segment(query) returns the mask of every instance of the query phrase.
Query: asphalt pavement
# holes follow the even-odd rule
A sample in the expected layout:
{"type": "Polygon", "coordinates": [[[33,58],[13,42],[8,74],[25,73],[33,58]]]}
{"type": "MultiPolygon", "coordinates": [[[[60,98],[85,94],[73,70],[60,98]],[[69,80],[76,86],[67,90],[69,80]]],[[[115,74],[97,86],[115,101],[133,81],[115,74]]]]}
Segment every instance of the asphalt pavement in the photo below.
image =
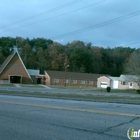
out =
{"type": "Polygon", "coordinates": [[[139,105],[124,104],[108,103],[103,103],[80,101],[65,100],[55,99],[50,99],[40,98],[26,97],[10,96],[0,95],[0,139],[3,140],[63,140],[127,140],[127,133],[128,129],[132,127],[136,130],[140,130],[140,116],[139,105]]]}

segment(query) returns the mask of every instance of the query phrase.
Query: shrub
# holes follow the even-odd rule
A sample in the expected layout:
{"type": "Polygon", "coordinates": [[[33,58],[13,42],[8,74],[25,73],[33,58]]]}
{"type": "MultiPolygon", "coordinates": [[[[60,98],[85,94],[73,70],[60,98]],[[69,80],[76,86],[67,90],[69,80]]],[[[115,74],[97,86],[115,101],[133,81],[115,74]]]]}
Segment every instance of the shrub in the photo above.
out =
{"type": "Polygon", "coordinates": [[[110,92],[112,90],[110,89],[112,88],[108,87],[106,88],[107,92],[110,92]]]}
{"type": "Polygon", "coordinates": [[[136,90],[139,95],[140,93],[140,89],[138,89],[136,90]]]}

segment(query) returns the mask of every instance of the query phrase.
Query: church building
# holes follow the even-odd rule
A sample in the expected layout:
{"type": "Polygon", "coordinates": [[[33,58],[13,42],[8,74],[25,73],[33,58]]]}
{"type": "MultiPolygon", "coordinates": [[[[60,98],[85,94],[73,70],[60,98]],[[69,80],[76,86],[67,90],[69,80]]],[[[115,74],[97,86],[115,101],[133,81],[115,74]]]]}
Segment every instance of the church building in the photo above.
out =
{"type": "Polygon", "coordinates": [[[26,68],[16,48],[15,48],[13,53],[9,56],[7,58],[1,66],[0,69],[0,83],[15,83],[26,84],[37,83],[39,81],[41,84],[41,79],[43,79],[41,75],[39,74],[39,70],[30,70],[26,69],[26,68]]]}

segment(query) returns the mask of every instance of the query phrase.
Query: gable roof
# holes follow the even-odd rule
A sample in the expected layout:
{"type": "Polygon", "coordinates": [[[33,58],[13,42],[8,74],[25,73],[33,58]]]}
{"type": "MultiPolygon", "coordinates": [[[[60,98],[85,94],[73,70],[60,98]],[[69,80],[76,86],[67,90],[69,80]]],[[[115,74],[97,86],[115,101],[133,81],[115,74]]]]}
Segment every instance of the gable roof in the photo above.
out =
{"type": "MultiPolygon", "coordinates": [[[[98,77],[99,78],[101,76],[103,76],[103,74],[97,74],[85,73],[71,72],[66,72],[66,79],[71,79],[75,80],[73,79],[78,80],[92,80],[96,81],[98,77]]],[[[46,73],[52,78],[64,79],[65,77],[65,72],[63,71],[58,71],[46,70],[46,73]]]]}
{"type": "Polygon", "coordinates": [[[112,76],[108,77],[108,78],[114,81],[118,81],[123,79],[120,77],[113,77],[112,76]]]}
{"type": "Polygon", "coordinates": [[[111,80],[116,81],[114,80],[121,81],[129,81],[127,82],[134,81],[138,81],[138,77],[135,75],[122,75],[124,74],[120,75],[120,77],[116,77],[108,76],[103,76],[110,79],[111,80]]]}
{"type": "Polygon", "coordinates": [[[12,58],[13,58],[15,54],[14,53],[10,55],[9,55],[3,63],[0,68],[0,75],[2,72],[8,64],[12,58]]]}
{"type": "Polygon", "coordinates": [[[24,64],[17,50],[15,51],[13,52],[15,53],[13,53],[7,57],[7,58],[1,66],[0,69],[0,74],[3,72],[6,67],[10,62],[15,55],[17,54],[19,59],[21,62],[27,74],[31,80],[32,82],[32,79],[24,64]]]}
{"type": "Polygon", "coordinates": [[[103,77],[104,77],[110,80],[109,76],[108,75],[104,76],[106,75],[101,75],[98,79],[102,78],[103,77]]]}
{"type": "Polygon", "coordinates": [[[120,79],[121,78],[126,81],[138,81],[138,76],[134,75],[122,75],[124,74],[120,75],[120,79]]]}

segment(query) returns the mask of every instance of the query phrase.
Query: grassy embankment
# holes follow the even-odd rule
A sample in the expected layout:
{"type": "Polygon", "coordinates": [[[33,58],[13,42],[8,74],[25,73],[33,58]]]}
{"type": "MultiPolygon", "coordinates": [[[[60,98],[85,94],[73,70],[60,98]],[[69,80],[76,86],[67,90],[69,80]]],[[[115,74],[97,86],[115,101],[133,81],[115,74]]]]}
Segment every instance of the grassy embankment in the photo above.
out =
{"type": "MultiPolygon", "coordinates": [[[[56,87],[55,85],[55,88],[72,89],[85,91],[85,94],[71,94],[53,93],[45,92],[47,93],[37,92],[30,92],[16,91],[0,90],[0,94],[3,95],[7,95],[22,96],[33,97],[50,98],[66,99],[81,100],[89,101],[106,102],[111,102],[128,103],[140,104],[140,97],[137,98],[129,96],[125,96],[126,93],[127,94],[129,93],[135,95],[137,94],[135,90],[111,90],[111,94],[110,96],[102,95],[94,95],[94,91],[95,92],[104,92],[105,94],[106,90],[104,89],[99,89],[84,87],[86,88],[70,87],[56,87]],[[124,96],[117,96],[116,94],[114,96],[114,93],[125,93],[124,94],[124,96]],[[92,91],[93,93],[93,94],[89,94],[88,91],[92,91]]],[[[32,87],[32,88],[36,87],[45,88],[39,85],[30,85],[30,86],[23,85],[20,87],[32,87]]],[[[11,83],[9,86],[13,86],[11,83]]]]}

